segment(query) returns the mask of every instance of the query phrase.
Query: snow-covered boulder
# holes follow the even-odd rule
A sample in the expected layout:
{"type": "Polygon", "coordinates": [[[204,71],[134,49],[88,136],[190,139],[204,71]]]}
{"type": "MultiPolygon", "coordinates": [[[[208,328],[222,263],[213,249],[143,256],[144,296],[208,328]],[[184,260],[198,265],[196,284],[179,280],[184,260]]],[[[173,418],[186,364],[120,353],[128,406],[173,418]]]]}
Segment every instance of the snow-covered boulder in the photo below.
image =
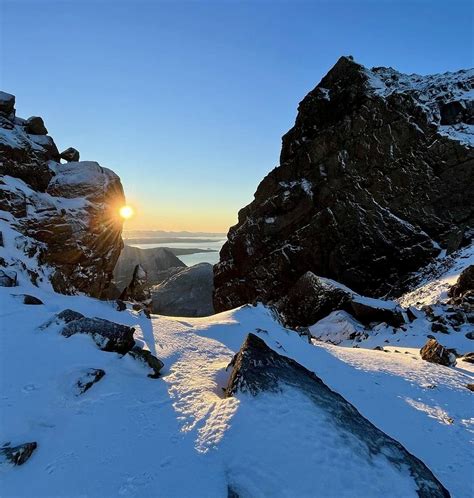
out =
{"type": "MultiPolygon", "coordinates": [[[[388,463],[395,473],[405,468],[420,498],[448,498],[450,494],[423,462],[410,453],[399,443],[383,432],[360,414],[357,409],[340,395],[333,391],[314,373],[292,359],[277,353],[260,338],[253,334],[249,334],[238,353],[234,357],[230,366],[232,370],[225,392],[226,396],[262,396],[266,394],[267,400],[272,393],[277,393],[278,399],[296,391],[303,398],[293,397],[297,400],[308,410],[306,403],[312,405],[315,415],[320,421],[322,434],[335,431],[348,447],[353,448],[352,459],[361,459],[371,463],[376,459],[382,464],[388,463]]],[[[366,496],[368,489],[359,489],[357,479],[351,483],[353,496],[366,496]]],[[[277,412],[285,406],[278,400],[269,416],[278,419],[281,415],[277,412]]],[[[312,450],[324,452],[329,449],[322,446],[312,450]]],[[[338,448],[332,447],[332,451],[337,452],[338,448]]],[[[295,448],[287,448],[291,453],[295,448]]],[[[345,462],[337,461],[341,466],[345,462]]]]}
{"type": "Polygon", "coordinates": [[[318,340],[335,344],[339,344],[345,341],[352,341],[359,338],[365,334],[368,334],[363,324],[358,321],[346,311],[340,310],[331,313],[326,317],[320,320],[315,324],[309,327],[309,331],[311,336],[318,340]]]}

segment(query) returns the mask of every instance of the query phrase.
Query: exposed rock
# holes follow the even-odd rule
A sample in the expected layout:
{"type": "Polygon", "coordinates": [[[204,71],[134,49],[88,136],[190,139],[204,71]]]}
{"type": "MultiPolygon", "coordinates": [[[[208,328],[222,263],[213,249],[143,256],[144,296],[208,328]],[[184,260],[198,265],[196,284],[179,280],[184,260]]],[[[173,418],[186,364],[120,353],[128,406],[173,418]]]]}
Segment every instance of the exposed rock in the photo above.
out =
{"type": "Polygon", "coordinates": [[[474,311],[474,265],[470,265],[461,273],[456,284],[451,287],[448,292],[448,296],[450,297],[450,303],[461,306],[468,311],[474,311]]]}
{"type": "Polygon", "coordinates": [[[3,234],[0,230],[0,247],[4,247],[3,234]]]}
{"type": "Polygon", "coordinates": [[[49,133],[48,132],[44,124],[44,122],[42,118],[37,116],[32,116],[26,120],[26,131],[28,134],[37,135],[46,135],[49,133]]]}
{"type": "MultiPolygon", "coordinates": [[[[25,121],[14,117],[14,114],[4,118],[9,124],[8,128],[0,127],[0,211],[7,211],[12,216],[11,227],[23,236],[23,240],[15,239],[16,246],[24,246],[27,257],[36,259],[42,272],[41,278],[49,278],[56,291],[69,294],[81,292],[100,298],[111,281],[113,269],[123,245],[121,238],[122,220],[118,214],[119,207],[125,203],[122,186],[117,175],[93,162],[72,162],[61,165],[58,151],[52,137],[30,133],[44,133],[45,129],[39,129],[42,122],[40,118],[25,121]]],[[[13,266],[19,264],[17,260],[10,259],[7,264],[13,266]]]]}
{"type": "Polygon", "coordinates": [[[68,162],[78,162],[80,158],[80,154],[78,150],[72,147],[67,148],[67,149],[60,153],[60,158],[65,160],[68,162]]]}
{"type": "Polygon", "coordinates": [[[211,264],[207,263],[201,263],[188,268],[185,268],[160,284],[151,288],[152,298],[152,311],[159,314],[173,316],[195,317],[212,315],[214,312],[212,301],[213,285],[213,268],[211,264]]]}
{"type": "Polygon", "coordinates": [[[349,445],[352,438],[356,438],[359,443],[366,447],[371,457],[385,457],[396,469],[407,468],[416,485],[418,496],[422,498],[448,497],[449,493],[436,478],[424,463],[411,454],[399,443],[380,430],[358,412],[356,408],[341,396],[330,389],[316,375],[293,360],[278,354],[266,345],[265,341],[250,333],[231,364],[233,368],[225,391],[226,397],[241,393],[256,396],[262,392],[280,392],[284,389],[296,389],[305,395],[321,410],[326,414],[327,420],[333,424],[334,429],[350,436],[347,440],[349,445]]]}
{"type": "Polygon", "coordinates": [[[449,330],[447,326],[443,323],[437,322],[433,322],[431,325],[431,330],[436,333],[441,333],[448,334],[449,332],[449,330]]]}
{"type": "Polygon", "coordinates": [[[128,353],[134,358],[143,362],[149,366],[152,370],[152,373],[148,374],[148,377],[153,378],[159,378],[161,369],[164,367],[164,363],[155,356],[149,351],[141,348],[135,345],[128,353]]]}
{"type": "Polygon", "coordinates": [[[14,114],[15,100],[15,96],[5,92],[1,91],[0,92],[0,113],[1,115],[10,116],[13,112],[14,114]]]}
{"type": "Polygon", "coordinates": [[[474,364],[474,352],[471,352],[464,354],[460,359],[465,362],[474,364]]]}
{"type": "Polygon", "coordinates": [[[287,295],[299,279],[308,271],[341,282],[361,294],[370,296],[397,295],[404,289],[403,280],[424,265],[453,239],[453,234],[460,234],[457,245],[466,243],[469,236],[467,227],[473,226],[473,198],[469,186],[474,183],[474,149],[465,143],[472,138],[467,129],[465,136],[452,126],[441,125],[440,107],[452,101],[469,99],[473,83],[468,71],[431,76],[404,75],[387,68],[367,69],[344,56],[300,104],[295,126],[284,136],[279,166],[267,175],[257,189],[254,201],[240,211],[238,224],[230,229],[227,242],[221,250],[220,261],[215,267],[215,310],[221,311],[259,300],[265,303],[275,302],[287,295]]]}
{"type": "Polygon", "coordinates": [[[469,332],[465,334],[465,336],[467,339],[474,340],[474,332],[469,332]]]}
{"type": "Polygon", "coordinates": [[[26,294],[24,295],[23,296],[23,304],[28,305],[40,305],[44,304],[41,300],[34,296],[33,296],[26,294]]]}
{"type": "Polygon", "coordinates": [[[150,302],[150,293],[147,276],[146,272],[140,264],[137,264],[135,267],[132,278],[129,284],[123,291],[120,296],[119,300],[126,301],[134,301],[149,304],[150,302]]]}
{"type": "Polygon", "coordinates": [[[91,369],[86,370],[82,376],[77,380],[76,385],[76,395],[80,395],[85,393],[88,390],[96,383],[100,381],[105,375],[105,370],[100,369],[89,368],[91,369]]]}
{"type": "Polygon", "coordinates": [[[28,442],[13,447],[8,443],[4,445],[0,448],[0,463],[7,463],[12,464],[18,466],[23,465],[31,456],[37,447],[37,442],[28,442]]]}
{"type": "Polygon", "coordinates": [[[372,323],[377,323],[384,322],[394,327],[400,327],[405,321],[403,317],[403,312],[400,306],[392,301],[386,301],[367,298],[360,296],[355,296],[350,303],[350,308],[349,312],[358,320],[365,325],[369,325],[372,323]]]}
{"type": "Polygon", "coordinates": [[[135,344],[133,336],[135,329],[130,327],[99,318],[92,318],[82,317],[68,322],[61,330],[60,334],[66,337],[70,337],[76,334],[86,334],[91,336],[98,347],[104,351],[115,352],[122,354],[127,353],[135,344]]]}
{"type": "Polygon", "coordinates": [[[289,291],[287,296],[277,303],[277,308],[280,312],[286,324],[291,327],[297,326],[307,326],[312,325],[332,312],[338,310],[347,308],[354,294],[351,290],[341,285],[334,281],[317,276],[310,272],[306,272],[293,286],[289,291]]]}
{"type": "Polygon", "coordinates": [[[17,273],[14,271],[4,270],[0,270],[0,287],[13,287],[17,286],[17,273]]]}
{"type": "Polygon", "coordinates": [[[114,270],[114,280],[119,289],[122,290],[130,283],[136,265],[140,265],[146,273],[149,284],[152,285],[159,283],[163,280],[162,272],[169,270],[170,268],[177,269],[186,267],[184,263],[180,260],[167,248],[160,248],[142,249],[135,247],[125,245],[121,253],[114,270]]]}
{"type": "Polygon", "coordinates": [[[446,366],[454,366],[456,363],[456,356],[453,352],[453,350],[447,349],[437,342],[436,339],[429,339],[420,351],[421,358],[426,361],[446,366]]]}
{"type": "Polygon", "coordinates": [[[474,384],[467,384],[466,386],[469,390],[474,392],[474,384]]]}

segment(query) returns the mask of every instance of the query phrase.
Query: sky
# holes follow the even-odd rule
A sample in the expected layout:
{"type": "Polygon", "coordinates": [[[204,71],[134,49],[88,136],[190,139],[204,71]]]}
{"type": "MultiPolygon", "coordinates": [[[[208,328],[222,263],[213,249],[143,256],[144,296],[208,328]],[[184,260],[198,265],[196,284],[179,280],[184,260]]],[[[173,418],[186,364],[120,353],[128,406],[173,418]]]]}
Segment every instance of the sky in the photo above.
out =
{"type": "Polygon", "coordinates": [[[226,232],[237,220],[238,210],[250,202],[261,179],[278,164],[282,135],[293,125],[298,104],[342,55],[353,55],[356,61],[368,66],[391,66],[403,72],[427,74],[473,67],[473,2],[460,0],[421,0],[269,1],[148,1],[0,0],[0,88],[17,96],[17,116],[41,115],[60,150],[73,146],[80,151],[82,160],[95,160],[120,175],[128,202],[135,208],[135,216],[125,224],[125,228],[226,232]]]}

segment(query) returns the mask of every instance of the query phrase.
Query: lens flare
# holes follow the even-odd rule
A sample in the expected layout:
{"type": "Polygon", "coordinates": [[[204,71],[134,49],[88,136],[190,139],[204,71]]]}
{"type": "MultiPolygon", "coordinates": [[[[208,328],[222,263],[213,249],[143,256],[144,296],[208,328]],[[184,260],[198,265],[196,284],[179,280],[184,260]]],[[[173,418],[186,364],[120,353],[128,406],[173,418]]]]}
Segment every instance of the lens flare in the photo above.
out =
{"type": "Polygon", "coordinates": [[[134,211],[132,207],[128,205],[127,205],[120,207],[119,213],[122,218],[126,220],[131,218],[134,215],[134,211]]]}

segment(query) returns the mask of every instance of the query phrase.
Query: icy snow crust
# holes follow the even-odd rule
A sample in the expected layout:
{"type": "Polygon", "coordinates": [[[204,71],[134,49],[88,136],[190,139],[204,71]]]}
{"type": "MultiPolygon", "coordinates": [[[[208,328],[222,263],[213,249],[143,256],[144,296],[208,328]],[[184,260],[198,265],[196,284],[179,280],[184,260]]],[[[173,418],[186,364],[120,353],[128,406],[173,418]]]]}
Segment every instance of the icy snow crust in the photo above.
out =
{"type": "Polygon", "coordinates": [[[430,121],[437,126],[440,134],[474,147],[474,125],[465,124],[445,125],[440,125],[439,101],[447,102],[456,101],[474,101],[474,69],[470,69],[425,76],[414,74],[409,75],[401,73],[391,68],[379,67],[380,68],[365,69],[369,85],[375,94],[384,97],[397,93],[408,93],[414,98],[427,114],[430,121]]]}

